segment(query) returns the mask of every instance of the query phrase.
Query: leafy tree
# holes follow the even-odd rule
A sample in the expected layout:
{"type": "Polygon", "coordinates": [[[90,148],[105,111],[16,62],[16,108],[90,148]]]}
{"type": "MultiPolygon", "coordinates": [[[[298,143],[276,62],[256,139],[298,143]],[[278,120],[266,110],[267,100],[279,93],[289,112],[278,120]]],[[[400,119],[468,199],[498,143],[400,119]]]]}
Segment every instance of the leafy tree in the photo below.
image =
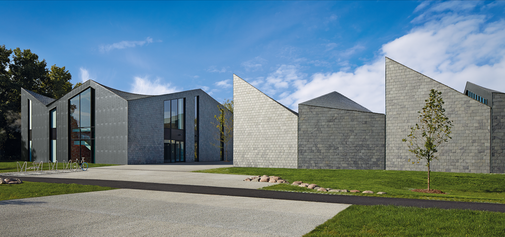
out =
{"type": "Polygon", "coordinates": [[[71,79],[71,75],[64,67],[60,68],[54,65],[48,71],[45,60],[40,61],[38,55],[34,54],[28,49],[22,50],[18,48],[13,50],[5,48],[5,44],[0,46],[0,159],[19,159],[21,148],[21,135],[20,131],[21,121],[21,87],[49,97],[57,99],[60,98],[72,89],[71,79]]]}
{"type": "MultiPolygon", "coordinates": [[[[430,190],[430,170],[431,160],[439,158],[435,154],[442,143],[446,142],[450,139],[452,139],[451,135],[452,121],[444,114],[445,110],[443,107],[444,102],[441,96],[442,92],[432,89],[427,100],[425,100],[426,104],[421,111],[418,111],[419,115],[419,123],[416,123],[415,126],[411,127],[411,131],[407,138],[402,140],[403,142],[407,142],[410,152],[414,153],[417,158],[417,164],[421,160],[426,160],[426,165],[428,169],[428,190],[430,190]]],[[[415,161],[412,162],[414,165],[415,161]]]]}
{"type": "Polygon", "coordinates": [[[233,100],[225,100],[222,105],[218,105],[219,110],[221,111],[219,116],[217,115],[214,116],[217,122],[212,124],[217,128],[219,132],[219,137],[217,140],[219,141],[219,145],[212,144],[218,147],[223,150],[224,150],[225,154],[225,161],[229,161],[227,160],[228,152],[225,147],[233,138],[233,100]]]}

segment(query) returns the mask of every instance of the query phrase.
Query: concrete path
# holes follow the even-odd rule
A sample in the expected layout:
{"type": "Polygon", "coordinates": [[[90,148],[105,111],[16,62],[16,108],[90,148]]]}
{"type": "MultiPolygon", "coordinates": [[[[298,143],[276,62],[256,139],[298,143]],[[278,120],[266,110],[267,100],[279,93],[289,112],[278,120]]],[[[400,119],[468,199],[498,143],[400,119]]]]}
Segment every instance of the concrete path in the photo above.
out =
{"type": "MultiPolygon", "coordinates": [[[[214,174],[190,172],[192,171],[228,167],[233,167],[233,164],[228,162],[196,162],[194,163],[160,164],[146,165],[131,165],[111,166],[91,168],[86,171],[69,172],[49,174],[25,175],[28,177],[40,177],[70,179],[91,179],[108,180],[127,181],[189,185],[196,185],[216,187],[243,188],[256,189],[274,184],[269,183],[251,182],[244,182],[243,180],[250,176],[244,175],[214,174]]],[[[6,176],[19,176],[24,174],[20,173],[18,174],[0,174],[6,176]]],[[[30,174],[35,172],[26,172],[30,174]]]]}
{"type": "Polygon", "coordinates": [[[237,197],[126,189],[115,190],[12,200],[0,201],[0,232],[2,236],[300,236],[308,232],[351,205],[339,204],[237,197]]]}

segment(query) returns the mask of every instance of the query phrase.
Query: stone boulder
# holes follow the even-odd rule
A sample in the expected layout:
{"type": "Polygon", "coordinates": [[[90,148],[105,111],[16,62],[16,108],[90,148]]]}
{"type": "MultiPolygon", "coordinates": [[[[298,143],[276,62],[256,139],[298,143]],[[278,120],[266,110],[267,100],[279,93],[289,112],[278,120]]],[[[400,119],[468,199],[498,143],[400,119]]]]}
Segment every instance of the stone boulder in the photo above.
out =
{"type": "Polygon", "coordinates": [[[346,189],[342,189],[342,190],[339,191],[341,192],[350,192],[346,189]]]}
{"type": "Polygon", "coordinates": [[[316,184],[311,184],[306,187],[310,189],[314,189],[319,186],[316,184]]]}
{"type": "Polygon", "coordinates": [[[298,186],[300,187],[308,187],[309,184],[307,183],[303,183],[298,186]]]}
{"type": "Polygon", "coordinates": [[[349,192],[354,193],[360,193],[360,191],[358,190],[352,190],[349,192]]]}
{"type": "Polygon", "coordinates": [[[260,178],[260,182],[269,182],[269,179],[271,179],[267,176],[265,175],[260,178]]]}
{"type": "Polygon", "coordinates": [[[20,184],[22,183],[21,179],[17,178],[5,178],[4,180],[3,178],[2,184],[20,184]]]}
{"type": "Polygon", "coordinates": [[[288,183],[288,182],[282,179],[278,179],[277,182],[278,183],[288,183]]]}
{"type": "Polygon", "coordinates": [[[270,181],[274,180],[275,181],[276,181],[281,178],[277,176],[270,176],[270,181]]]}
{"type": "Polygon", "coordinates": [[[325,188],[321,187],[316,190],[319,191],[326,192],[327,190],[325,188]]]}
{"type": "Polygon", "coordinates": [[[291,184],[293,185],[300,185],[304,182],[300,181],[296,181],[291,184]]]}
{"type": "Polygon", "coordinates": [[[328,190],[328,192],[340,192],[340,190],[338,189],[332,189],[328,190]]]}
{"type": "Polygon", "coordinates": [[[368,190],[364,191],[362,193],[368,194],[372,194],[375,192],[368,190]]]}

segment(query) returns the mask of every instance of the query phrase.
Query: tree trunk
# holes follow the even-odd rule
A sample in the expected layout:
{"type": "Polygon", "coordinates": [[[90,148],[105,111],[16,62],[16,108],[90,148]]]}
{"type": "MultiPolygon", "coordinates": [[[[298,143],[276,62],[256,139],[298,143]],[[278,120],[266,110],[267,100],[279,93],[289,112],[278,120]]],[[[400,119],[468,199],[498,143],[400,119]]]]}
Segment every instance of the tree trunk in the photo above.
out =
{"type": "Polygon", "coordinates": [[[429,160],[427,164],[428,168],[428,192],[430,189],[430,164],[429,160]]]}

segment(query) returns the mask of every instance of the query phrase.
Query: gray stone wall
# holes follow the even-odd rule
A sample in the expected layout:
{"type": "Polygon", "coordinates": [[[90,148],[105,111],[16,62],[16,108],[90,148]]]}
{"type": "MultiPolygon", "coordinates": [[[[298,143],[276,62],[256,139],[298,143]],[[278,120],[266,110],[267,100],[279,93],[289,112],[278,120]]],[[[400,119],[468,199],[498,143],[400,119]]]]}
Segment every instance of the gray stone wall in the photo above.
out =
{"type": "MultiPolygon", "coordinates": [[[[49,132],[48,128],[49,120],[49,113],[46,106],[34,97],[27,93],[22,90],[21,103],[22,122],[21,125],[21,133],[23,145],[28,152],[29,146],[28,133],[29,129],[28,124],[29,119],[28,114],[28,100],[31,100],[32,108],[32,161],[49,161],[49,132]]],[[[28,161],[29,159],[29,153],[25,153],[24,155],[28,161]]]]}
{"type": "Polygon", "coordinates": [[[297,130],[298,118],[297,114],[283,106],[234,74],[234,138],[233,142],[234,166],[241,167],[258,167],[297,168],[297,130]]]}
{"type": "Polygon", "coordinates": [[[492,121],[491,144],[491,173],[505,173],[505,93],[493,93],[492,102],[492,121]]]}
{"type": "Polygon", "coordinates": [[[128,106],[127,101],[98,84],[92,82],[92,85],[95,90],[95,163],[118,164],[128,164],[128,145],[127,141],[128,137],[128,106]]]}
{"type": "Polygon", "coordinates": [[[385,115],[368,112],[345,110],[305,105],[299,104],[299,111],[298,136],[298,168],[309,169],[385,169],[385,115]]]}
{"type": "Polygon", "coordinates": [[[213,99],[200,89],[194,90],[133,100],[128,101],[128,164],[164,163],[164,137],[163,133],[164,127],[163,115],[164,111],[164,101],[185,98],[186,107],[185,114],[185,156],[186,162],[194,162],[194,139],[195,133],[194,129],[195,113],[195,96],[199,96],[199,110],[200,114],[199,129],[199,161],[220,161],[220,152],[219,147],[212,146],[215,142],[215,137],[219,134],[217,130],[211,123],[215,121],[214,116],[219,113],[218,102],[213,99]]]}
{"type": "Polygon", "coordinates": [[[408,149],[407,144],[401,140],[407,137],[410,131],[410,127],[416,124],[418,120],[418,112],[423,108],[432,88],[442,92],[442,97],[445,103],[446,115],[453,121],[452,140],[442,146],[437,154],[440,158],[431,163],[432,171],[455,172],[490,173],[490,119],[491,108],[453,89],[390,59],[386,58],[386,170],[426,170],[425,161],[415,165],[407,161],[416,158],[408,149]]]}

